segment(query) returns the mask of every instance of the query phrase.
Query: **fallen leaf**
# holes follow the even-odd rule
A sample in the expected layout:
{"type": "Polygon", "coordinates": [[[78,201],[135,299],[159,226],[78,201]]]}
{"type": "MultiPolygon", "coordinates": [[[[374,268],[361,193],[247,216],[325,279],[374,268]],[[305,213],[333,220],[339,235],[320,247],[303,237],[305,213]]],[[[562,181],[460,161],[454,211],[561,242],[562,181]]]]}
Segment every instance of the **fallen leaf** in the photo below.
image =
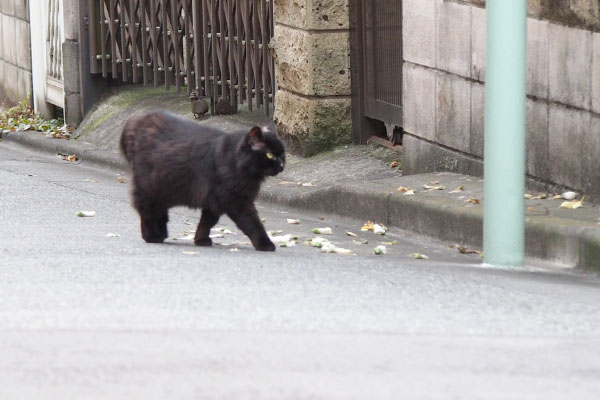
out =
{"type": "Polygon", "coordinates": [[[395,169],[393,168],[398,168],[399,164],[399,162],[397,161],[392,161],[390,164],[390,168],[395,169]]]}
{"type": "Polygon", "coordinates": [[[332,229],[329,227],[325,227],[327,228],[316,228],[312,229],[312,233],[316,234],[331,235],[333,234],[332,229]]]}
{"type": "Polygon", "coordinates": [[[275,245],[279,246],[280,247],[292,247],[296,245],[297,237],[290,234],[286,234],[288,235],[276,236],[269,236],[269,237],[275,245]]]}
{"type": "Polygon", "coordinates": [[[266,220],[265,218],[260,218],[260,220],[263,224],[267,221],[266,220]]]}
{"type": "Polygon", "coordinates": [[[376,255],[385,255],[387,252],[387,250],[385,246],[381,245],[374,247],[373,253],[376,255]]]}
{"type": "Polygon", "coordinates": [[[423,185],[423,187],[429,191],[442,190],[446,189],[445,188],[445,187],[441,185],[435,186],[437,185],[423,185]]]}
{"type": "Polygon", "coordinates": [[[361,245],[368,244],[368,241],[364,239],[359,239],[361,240],[353,240],[354,243],[357,244],[361,245]]]}
{"type": "Polygon", "coordinates": [[[68,156],[67,160],[71,162],[75,162],[79,160],[78,159],[75,155],[72,155],[68,156]]]}
{"type": "Polygon", "coordinates": [[[423,254],[419,253],[414,253],[410,255],[412,256],[411,257],[415,258],[416,259],[428,259],[429,257],[423,254]]]}
{"type": "Polygon", "coordinates": [[[116,233],[108,233],[106,236],[106,237],[111,238],[115,238],[120,237],[120,235],[116,233]]]}
{"type": "Polygon", "coordinates": [[[324,238],[318,237],[307,240],[305,243],[306,244],[313,247],[321,248],[325,243],[329,243],[329,240],[324,238]]]}
{"type": "Polygon", "coordinates": [[[296,225],[300,224],[300,220],[298,219],[287,219],[287,223],[290,224],[296,225]]]}
{"type": "Polygon", "coordinates": [[[387,231],[387,227],[382,224],[374,224],[373,229],[374,234],[385,235],[386,231],[387,231]]]}
{"type": "Polygon", "coordinates": [[[323,242],[320,248],[322,253],[334,253],[336,248],[336,246],[329,242],[325,242],[324,244],[323,242]]]}
{"type": "Polygon", "coordinates": [[[173,240],[177,240],[188,241],[194,240],[195,236],[196,235],[189,233],[185,233],[185,231],[183,236],[173,238],[173,240]]]}
{"type": "Polygon", "coordinates": [[[547,199],[548,195],[544,193],[536,196],[534,196],[530,194],[525,194],[525,199],[535,200],[546,199],[547,199]]]}
{"type": "Polygon", "coordinates": [[[99,181],[92,179],[84,179],[84,182],[93,183],[98,183],[99,181]]]}
{"type": "Polygon", "coordinates": [[[77,215],[79,217],[94,217],[96,214],[96,212],[94,211],[79,211],[77,215]]]}
{"type": "Polygon", "coordinates": [[[386,233],[387,229],[388,228],[384,225],[379,223],[374,223],[371,221],[367,221],[363,226],[360,231],[371,231],[377,234],[383,235],[386,233]]]}
{"type": "Polygon", "coordinates": [[[121,183],[125,183],[126,181],[125,177],[121,176],[118,176],[117,179],[118,182],[121,183]]]}
{"type": "Polygon", "coordinates": [[[275,236],[283,234],[283,230],[270,230],[266,232],[269,234],[267,235],[271,236],[275,236]]]}
{"type": "Polygon", "coordinates": [[[336,254],[345,255],[352,255],[356,254],[352,250],[338,247],[335,248],[335,252],[336,254]]]}
{"type": "Polygon", "coordinates": [[[312,183],[302,183],[301,186],[304,187],[314,187],[316,186],[312,183]]]}
{"type": "Polygon", "coordinates": [[[219,233],[226,234],[230,235],[235,234],[235,233],[231,231],[231,230],[226,227],[217,227],[210,230],[219,233]]]}
{"type": "Polygon", "coordinates": [[[456,247],[459,253],[464,254],[476,254],[481,255],[482,253],[482,251],[471,249],[464,246],[457,245],[459,246],[456,247]]]}
{"type": "Polygon", "coordinates": [[[318,216],[318,217],[321,221],[325,220],[325,217],[318,216]]]}
{"type": "Polygon", "coordinates": [[[224,238],[224,234],[220,233],[214,233],[216,234],[211,234],[210,233],[209,238],[213,239],[220,238],[224,238]]]}
{"type": "Polygon", "coordinates": [[[370,220],[366,222],[361,229],[361,231],[373,231],[374,229],[374,223],[370,220]]]}
{"type": "Polygon", "coordinates": [[[396,190],[400,193],[402,193],[405,195],[413,195],[415,194],[415,190],[411,188],[405,187],[400,187],[396,190]]]}
{"type": "Polygon", "coordinates": [[[193,251],[182,251],[183,254],[188,255],[193,255],[198,254],[197,252],[193,251]]]}
{"type": "Polygon", "coordinates": [[[566,200],[573,200],[577,197],[577,193],[572,191],[567,191],[563,193],[562,193],[561,197],[566,200]]]}
{"type": "Polygon", "coordinates": [[[358,237],[358,235],[352,232],[348,231],[345,232],[347,236],[354,237],[358,237]]]}
{"type": "Polygon", "coordinates": [[[476,198],[471,198],[467,200],[465,200],[466,203],[475,204],[480,204],[480,200],[476,198]]]}
{"type": "Polygon", "coordinates": [[[559,208],[576,209],[583,207],[584,198],[583,198],[580,200],[566,201],[561,204],[559,208]]]}
{"type": "Polygon", "coordinates": [[[381,244],[385,245],[389,245],[389,246],[393,245],[397,245],[398,243],[398,241],[396,240],[394,240],[390,242],[384,242],[381,244]]]}
{"type": "Polygon", "coordinates": [[[455,190],[449,192],[450,194],[462,192],[464,190],[464,186],[460,185],[462,186],[458,186],[455,190]]]}

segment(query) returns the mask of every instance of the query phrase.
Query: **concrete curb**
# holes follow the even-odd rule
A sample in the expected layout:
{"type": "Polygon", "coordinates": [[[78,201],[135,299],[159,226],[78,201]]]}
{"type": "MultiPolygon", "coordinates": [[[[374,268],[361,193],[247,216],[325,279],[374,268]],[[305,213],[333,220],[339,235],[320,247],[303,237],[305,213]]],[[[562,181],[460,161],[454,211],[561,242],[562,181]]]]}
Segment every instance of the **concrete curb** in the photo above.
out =
{"type": "MultiPolygon", "coordinates": [[[[419,196],[403,196],[395,190],[401,184],[407,182],[406,186],[416,186],[417,182],[427,182],[434,174],[383,179],[370,182],[349,182],[323,187],[304,187],[279,185],[269,180],[263,187],[259,199],[266,202],[316,212],[329,213],[347,217],[373,220],[417,234],[430,237],[452,244],[459,244],[481,249],[483,237],[483,205],[465,206],[463,201],[452,200],[434,193],[423,193],[419,196]]],[[[526,218],[526,248],[528,257],[560,263],[567,267],[600,272],[600,226],[593,221],[579,220],[555,216],[533,215],[526,218]]],[[[51,154],[75,154],[84,162],[122,172],[128,169],[126,162],[120,154],[110,150],[97,150],[89,143],[48,138],[40,134],[27,132],[1,134],[3,140],[51,154]]],[[[461,175],[445,174],[454,180],[461,175]]],[[[481,182],[472,184],[481,186],[481,182]]]]}

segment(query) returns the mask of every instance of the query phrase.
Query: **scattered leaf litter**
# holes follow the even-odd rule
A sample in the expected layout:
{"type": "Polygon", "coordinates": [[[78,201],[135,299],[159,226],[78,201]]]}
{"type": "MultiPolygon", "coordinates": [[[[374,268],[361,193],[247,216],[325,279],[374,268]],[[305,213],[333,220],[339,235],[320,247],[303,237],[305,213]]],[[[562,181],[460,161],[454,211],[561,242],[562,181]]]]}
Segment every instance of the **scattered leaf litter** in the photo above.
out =
{"type": "Polygon", "coordinates": [[[423,188],[427,189],[427,191],[445,190],[445,187],[442,185],[433,185],[429,184],[431,185],[423,185],[423,188]]]}
{"type": "Polygon", "coordinates": [[[583,198],[580,200],[566,201],[561,204],[560,207],[561,208],[574,209],[582,208],[583,206],[584,198],[583,198]]]}
{"type": "Polygon", "coordinates": [[[379,245],[374,248],[373,253],[376,255],[385,255],[387,252],[387,250],[385,246],[383,245],[379,245]]]}
{"type": "Polygon", "coordinates": [[[410,188],[406,187],[399,187],[397,190],[397,192],[401,193],[404,195],[414,195],[415,193],[415,189],[410,188]]]}
{"type": "Polygon", "coordinates": [[[383,235],[387,232],[387,228],[385,225],[378,223],[374,223],[370,220],[365,223],[361,229],[361,231],[365,232],[367,231],[371,231],[377,234],[383,235]]]}
{"type": "Polygon", "coordinates": [[[416,259],[429,259],[429,257],[423,254],[419,253],[414,253],[410,256],[416,259]]]}
{"type": "Polygon", "coordinates": [[[473,254],[482,255],[483,253],[482,251],[468,248],[469,247],[458,245],[456,245],[456,249],[457,249],[459,253],[464,254],[473,254]]]}

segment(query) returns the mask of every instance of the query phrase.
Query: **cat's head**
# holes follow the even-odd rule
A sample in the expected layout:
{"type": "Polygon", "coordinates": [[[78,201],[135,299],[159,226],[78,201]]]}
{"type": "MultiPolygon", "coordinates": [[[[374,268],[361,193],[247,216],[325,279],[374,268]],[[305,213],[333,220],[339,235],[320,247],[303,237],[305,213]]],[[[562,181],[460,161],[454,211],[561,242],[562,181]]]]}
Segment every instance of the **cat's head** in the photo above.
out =
{"type": "Polygon", "coordinates": [[[274,176],[283,171],[285,166],[285,152],[284,145],[278,137],[274,127],[269,127],[261,128],[255,125],[248,133],[246,139],[249,148],[253,154],[253,158],[258,165],[258,167],[265,176],[274,176]]]}

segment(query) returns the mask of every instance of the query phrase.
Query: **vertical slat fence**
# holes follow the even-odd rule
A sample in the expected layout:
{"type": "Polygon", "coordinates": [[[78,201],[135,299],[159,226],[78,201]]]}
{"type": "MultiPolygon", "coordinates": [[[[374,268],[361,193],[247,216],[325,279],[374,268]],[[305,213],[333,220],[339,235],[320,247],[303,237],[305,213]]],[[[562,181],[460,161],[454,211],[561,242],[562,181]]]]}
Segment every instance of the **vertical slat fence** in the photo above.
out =
{"type": "Polygon", "coordinates": [[[248,108],[261,107],[269,114],[274,95],[275,83],[274,61],[268,46],[273,34],[273,0],[88,0],[94,13],[90,20],[91,73],[100,73],[103,77],[124,82],[164,85],[168,90],[172,84],[180,91],[184,89],[201,97],[209,97],[213,113],[218,101],[227,101],[235,110],[239,104],[247,104],[248,108]]]}

